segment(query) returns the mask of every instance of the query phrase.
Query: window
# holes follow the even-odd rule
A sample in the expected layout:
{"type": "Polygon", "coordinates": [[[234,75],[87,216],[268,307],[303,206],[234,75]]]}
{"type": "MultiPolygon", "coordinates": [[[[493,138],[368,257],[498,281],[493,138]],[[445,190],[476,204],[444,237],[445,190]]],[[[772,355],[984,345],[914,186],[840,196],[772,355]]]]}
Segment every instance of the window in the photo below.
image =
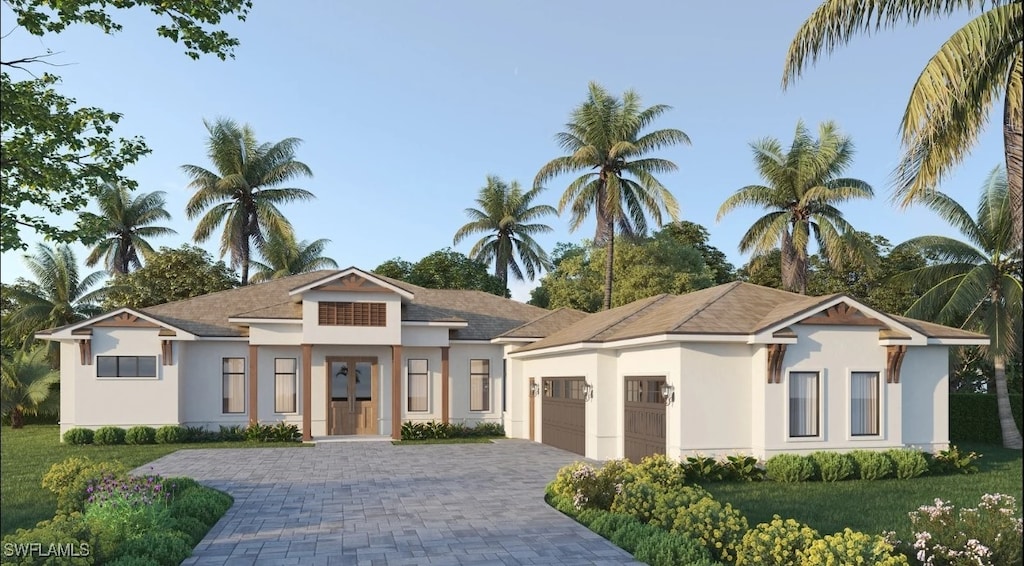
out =
{"type": "Polygon", "coordinates": [[[815,437],[819,435],[819,376],[817,372],[790,372],[789,377],[789,437],[815,437]]]}
{"type": "Polygon", "coordinates": [[[408,391],[407,410],[411,412],[422,412],[429,411],[428,400],[429,383],[428,362],[426,359],[410,359],[408,362],[408,391]]]}
{"type": "Polygon", "coordinates": [[[297,402],[297,360],[294,358],[275,358],[275,413],[293,413],[297,412],[296,408],[297,402]]]}
{"type": "Polygon", "coordinates": [[[879,387],[880,381],[878,372],[851,372],[851,436],[874,436],[879,434],[879,387]]]}
{"type": "Polygon", "coordinates": [[[368,326],[381,327],[386,326],[386,303],[348,302],[320,302],[318,306],[319,310],[319,324],[333,326],[368,326]]]}
{"type": "Polygon", "coordinates": [[[156,356],[97,356],[97,377],[156,377],[156,356]]]}
{"type": "Polygon", "coordinates": [[[245,358],[222,358],[222,371],[223,413],[245,413],[245,358]]]}
{"type": "Polygon", "coordinates": [[[490,411],[490,369],[489,371],[490,360],[486,359],[471,359],[470,364],[470,411],[490,411]]]}

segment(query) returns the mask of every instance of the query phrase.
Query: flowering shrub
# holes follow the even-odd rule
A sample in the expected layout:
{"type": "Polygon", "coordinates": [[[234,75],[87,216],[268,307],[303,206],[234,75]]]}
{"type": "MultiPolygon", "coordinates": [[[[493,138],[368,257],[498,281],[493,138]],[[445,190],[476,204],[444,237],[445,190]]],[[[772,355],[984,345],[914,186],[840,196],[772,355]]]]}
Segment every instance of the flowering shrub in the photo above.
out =
{"type": "Polygon", "coordinates": [[[785,482],[797,482],[806,481],[812,477],[814,473],[814,467],[813,463],[809,458],[795,454],[778,454],[767,460],[766,465],[767,478],[774,481],[785,482]]]}
{"type": "Polygon", "coordinates": [[[628,479],[634,481],[645,481],[667,487],[680,486],[686,483],[687,471],[679,461],[673,460],[662,454],[655,454],[643,458],[639,464],[632,465],[627,474],[628,479]]]}
{"type": "Polygon", "coordinates": [[[722,504],[708,496],[687,507],[678,509],[672,528],[672,533],[683,533],[695,539],[700,540],[716,559],[728,562],[735,560],[737,546],[748,529],[747,519],[729,504],[722,504]]]}
{"type": "Polygon", "coordinates": [[[817,451],[810,455],[811,460],[817,467],[822,481],[829,482],[841,481],[853,475],[854,471],[854,467],[853,460],[847,455],[839,452],[817,451]]]}
{"type": "Polygon", "coordinates": [[[817,531],[792,519],[783,520],[778,515],[774,515],[771,523],[761,523],[744,535],[736,551],[736,566],[750,565],[787,566],[797,563],[797,552],[806,550],[818,537],[817,531]]]}
{"type": "Polygon", "coordinates": [[[885,452],[893,461],[895,468],[895,476],[899,479],[911,479],[920,476],[928,471],[928,466],[927,461],[921,451],[914,449],[905,448],[903,449],[892,449],[885,452]]]}
{"type": "Polygon", "coordinates": [[[578,511],[586,508],[608,510],[617,493],[623,489],[623,475],[625,468],[621,464],[607,465],[599,470],[588,464],[576,462],[562,468],[557,474],[550,487],[552,493],[572,501],[574,508],[578,511]]]}
{"type": "Polygon", "coordinates": [[[884,452],[868,450],[854,450],[847,454],[853,459],[856,477],[866,480],[872,480],[883,479],[892,475],[894,466],[892,461],[884,452]]]}
{"type": "Polygon", "coordinates": [[[639,521],[668,529],[672,527],[678,509],[687,507],[693,503],[710,496],[707,491],[698,486],[682,486],[670,488],[645,480],[626,483],[615,497],[610,509],[614,513],[626,514],[637,518],[639,521]]]}
{"type": "Polygon", "coordinates": [[[42,479],[42,487],[51,491],[57,496],[57,511],[64,513],[82,511],[87,497],[87,488],[96,478],[100,478],[108,474],[118,476],[128,471],[120,462],[95,462],[86,457],[79,458],[73,457],[51,466],[42,479]]]}
{"type": "Polygon", "coordinates": [[[807,566],[835,566],[865,564],[880,566],[900,566],[909,564],[906,556],[895,551],[893,545],[880,536],[873,536],[846,528],[843,532],[826,536],[813,542],[808,548],[797,552],[797,563],[807,566]]]}
{"type": "Polygon", "coordinates": [[[991,565],[1020,564],[1022,559],[1022,522],[1015,497],[1003,494],[984,494],[977,508],[967,508],[956,510],[954,506],[937,498],[933,505],[925,505],[909,514],[914,531],[913,548],[919,561],[928,565],[991,565]]]}
{"type": "Polygon", "coordinates": [[[87,524],[98,539],[100,555],[112,556],[121,544],[139,537],[150,531],[166,528],[169,518],[167,507],[168,496],[164,493],[161,481],[156,476],[140,477],[121,477],[108,473],[88,484],[84,516],[87,524]]]}
{"type": "Polygon", "coordinates": [[[951,445],[948,449],[937,452],[933,456],[929,471],[935,474],[941,474],[956,473],[969,474],[978,472],[978,467],[974,464],[982,456],[975,452],[962,452],[955,446],[951,445]]]}

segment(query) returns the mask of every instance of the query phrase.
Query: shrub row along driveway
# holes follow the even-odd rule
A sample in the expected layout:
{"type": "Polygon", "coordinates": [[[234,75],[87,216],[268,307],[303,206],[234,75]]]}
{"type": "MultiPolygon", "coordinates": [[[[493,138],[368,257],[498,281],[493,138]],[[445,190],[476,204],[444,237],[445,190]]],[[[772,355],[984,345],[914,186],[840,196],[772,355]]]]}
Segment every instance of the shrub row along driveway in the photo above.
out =
{"type": "Polygon", "coordinates": [[[423,564],[633,564],[633,557],[545,504],[543,489],[560,467],[578,458],[574,454],[527,441],[500,440],[490,444],[395,446],[387,442],[322,443],[314,448],[218,449],[182,450],[159,459],[138,471],[189,477],[233,495],[235,503],[184,563],[197,565],[302,564],[418,565],[423,564]]]}

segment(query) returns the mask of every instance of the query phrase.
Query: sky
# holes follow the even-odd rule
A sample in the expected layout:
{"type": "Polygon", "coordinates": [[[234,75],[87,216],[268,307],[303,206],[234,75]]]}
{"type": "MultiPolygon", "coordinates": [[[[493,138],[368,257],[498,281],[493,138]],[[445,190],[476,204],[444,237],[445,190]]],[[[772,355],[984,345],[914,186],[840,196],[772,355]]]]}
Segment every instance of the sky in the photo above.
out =
{"type": "MultiPolygon", "coordinates": [[[[738,267],[750,259],[736,249],[741,236],[763,211],[745,207],[716,222],[717,208],[735,189],[762,182],[753,164],[749,143],[772,136],[788,147],[799,119],[815,130],[820,122],[833,119],[857,146],[855,160],[845,174],[873,185],[875,199],[843,205],[844,216],[856,229],[884,236],[894,244],[924,234],[957,235],[935,215],[922,207],[900,208],[891,203],[890,174],[900,157],[899,123],[914,80],[944,40],[970,18],[966,14],[862,36],[812,67],[784,92],[780,87],[785,53],[798,28],[818,4],[812,1],[685,2],[641,0],[627,4],[599,0],[409,1],[259,0],[245,22],[227,21],[223,27],[240,40],[234,59],[188,59],[182,47],[155,35],[159,20],[144,10],[121,11],[116,18],[125,28],[113,37],[81,24],[59,34],[36,37],[17,29],[8,6],[0,7],[4,59],[57,51],[59,91],[82,104],[124,114],[117,135],[144,137],[152,152],[126,171],[142,191],[164,191],[176,236],[153,239],[154,246],[177,247],[191,240],[196,223],[183,210],[191,194],[181,164],[208,166],[204,121],[225,117],[250,124],[261,142],[301,137],[296,157],[311,168],[315,176],[289,184],[312,191],[318,199],[283,206],[300,240],[331,239],[325,253],[342,267],[355,266],[369,270],[396,256],[411,261],[448,246],[489,174],[530,186],[541,165],[563,154],[554,139],[595,80],[616,95],[633,88],[645,103],[672,106],[653,127],[682,129],[693,142],[655,153],[676,163],[679,171],[659,177],[680,203],[681,218],[706,226],[715,245],[738,267]]],[[[970,210],[975,210],[983,179],[1003,158],[1002,132],[996,117],[965,161],[939,187],[970,210]]],[[[554,231],[536,238],[544,248],[593,237],[593,220],[571,233],[566,214],[545,219],[554,231]]],[[[0,276],[7,284],[27,275],[20,250],[0,257],[0,276]]],[[[551,180],[536,202],[556,205],[571,176],[551,180]]],[[[536,282],[511,283],[512,298],[525,301],[536,282]]],[[[217,256],[219,232],[202,246],[217,256]]],[[[453,248],[468,254],[473,238],[453,248]]],[[[89,251],[79,244],[73,248],[83,261],[89,251]]],[[[39,237],[22,234],[34,246],[39,237]]],[[[72,216],[55,221],[71,225],[72,216]]]]}

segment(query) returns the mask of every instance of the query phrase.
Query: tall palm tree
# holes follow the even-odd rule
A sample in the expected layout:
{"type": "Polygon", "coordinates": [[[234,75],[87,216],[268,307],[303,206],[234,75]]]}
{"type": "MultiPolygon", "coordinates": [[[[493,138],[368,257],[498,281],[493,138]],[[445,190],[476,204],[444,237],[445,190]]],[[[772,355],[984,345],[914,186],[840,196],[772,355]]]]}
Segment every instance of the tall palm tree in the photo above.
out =
{"type": "Polygon", "coordinates": [[[47,347],[37,347],[29,351],[17,351],[11,359],[5,359],[0,372],[0,413],[10,418],[11,427],[15,429],[24,427],[24,416],[45,413],[54,413],[59,411],[58,397],[53,394],[53,386],[59,383],[59,372],[51,368],[46,359],[47,347]]]}
{"type": "Polygon", "coordinates": [[[778,139],[766,137],[751,144],[756,165],[766,184],[745,186],[734,193],[720,207],[716,219],[741,206],[760,206],[770,211],[755,222],[742,237],[739,246],[741,252],[752,252],[756,256],[764,255],[779,247],[781,251],[781,266],[783,289],[806,294],[808,277],[808,247],[812,234],[820,249],[833,265],[840,266],[851,254],[870,264],[871,254],[857,245],[853,229],[836,205],[855,198],[872,198],[874,189],[862,180],[838,177],[852,162],[854,147],[849,137],[842,135],[832,121],[820,124],[817,139],[813,137],[801,121],[797,126],[792,146],[786,152],[778,139]]]}
{"type": "Polygon", "coordinates": [[[266,263],[255,261],[251,262],[254,272],[250,281],[256,283],[320,269],[337,268],[337,263],[332,259],[322,255],[326,245],[330,243],[330,239],[319,239],[312,242],[305,241],[297,242],[293,235],[285,234],[271,233],[261,253],[266,263]]]}
{"type": "Polygon", "coordinates": [[[661,226],[663,207],[673,222],[678,220],[678,204],[672,193],[653,175],[675,171],[678,167],[670,160],[646,156],[654,150],[691,142],[685,133],[677,129],[661,129],[643,133],[648,126],[672,107],[665,105],[656,105],[643,109],[638,93],[627,90],[620,99],[611,95],[597,83],[590,83],[588,98],[572,112],[566,131],[556,135],[556,140],[568,154],[554,159],[542,167],[534,180],[534,189],[539,188],[548,180],[561,174],[588,171],[569,184],[558,203],[559,213],[571,207],[570,229],[574,231],[595,211],[597,221],[595,244],[606,246],[604,309],[611,309],[615,233],[617,228],[625,235],[641,234],[647,230],[647,213],[661,226]]]}
{"type": "Polygon", "coordinates": [[[240,126],[230,119],[220,119],[213,123],[203,121],[209,131],[208,154],[215,171],[193,165],[183,165],[183,169],[192,180],[188,187],[197,190],[186,206],[186,214],[191,220],[204,213],[197,226],[194,235],[195,241],[202,242],[208,239],[217,226],[224,224],[220,252],[222,257],[229,254],[232,267],[241,268],[241,285],[247,285],[253,246],[262,250],[270,233],[293,234],[292,226],[278,208],[279,204],[315,198],[311,192],[298,188],[270,188],[298,177],[312,177],[310,167],[295,159],[295,149],[302,142],[297,138],[288,138],[276,143],[258,143],[250,125],[240,126]]]}
{"type": "Polygon", "coordinates": [[[894,281],[922,286],[928,289],[911,306],[906,315],[986,333],[992,339],[987,351],[993,363],[998,408],[1004,446],[1021,449],[1022,440],[1013,418],[1009,402],[1005,368],[1007,360],[1019,344],[1022,315],[1021,245],[1012,241],[1012,221],[1006,170],[999,165],[989,174],[982,189],[976,220],[958,203],[943,193],[935,191],[924,202],[965,237],[963,241],[943,236],[924,236],[912,239],[900,245],[918,247],[926,257],[936,258],[932,264],[897,275],[894,281]]]}
{"type": "Polygon", "coordinates": [[[130,191],[124,187],[107,184],[97,198],[106,238],[97,243],[86,261],[86,265],[93,266],[103,259],[110,274],[123,274],[142,266],[142,258],[154,253],[153,248],[145,238],[176,234],[173,229],[152,225],[161,220],[170,220],[171,216],[165,209],[165,193],[161,191],[139,194],[133,198],[130,191]]]}
{"type": "Polygon", "coordinates": [[[456,245],[473,234],[481,233],[486,235],[474,244],[469,254],[471,258],[487,263],[494,261],[495,275],[507,290],[509,270],[518,281],[524,281],[524,273],[532,281],[540,270],[551,270],[552,264],[546,253],[532,236],[541,233],[551,232],[553,228],[543,223],[529,223],[546,215],[556,214],[556,210],[548,205],[533,205],[533,201],[543,189],[538,187],[524,193],[516,180],[507,185],[498,176],[488,176],[486,185],[480,189],[476,202],[480,208],[468,208],[464,211],[473,220],[462,226],[454,236],[452,244],[456,245]]]}
{"type": "Polygon", "coordinates": [[[895,173],[897,198],[905,205],[920,196],[929,194],[962,159],[976,142],[991,110],[1002,96],[1005,159],[1008,176],[1014,241],[1020,245],[1022,238],[1022,200],[1024,134],[1024,97],[1022,93],[1022,74],[1024,68],[1024,4],[1021,0],[825,0],[800,28],[789,49],[782,83],[784,88],[820,57],[848,43],[858,33],[866,34],[902,24],[917,25],[923,21],[956,13],[976,15],[948,39],[926,65],[913,87],[902,121],[902,139],[905,153],[895,173]]]}

